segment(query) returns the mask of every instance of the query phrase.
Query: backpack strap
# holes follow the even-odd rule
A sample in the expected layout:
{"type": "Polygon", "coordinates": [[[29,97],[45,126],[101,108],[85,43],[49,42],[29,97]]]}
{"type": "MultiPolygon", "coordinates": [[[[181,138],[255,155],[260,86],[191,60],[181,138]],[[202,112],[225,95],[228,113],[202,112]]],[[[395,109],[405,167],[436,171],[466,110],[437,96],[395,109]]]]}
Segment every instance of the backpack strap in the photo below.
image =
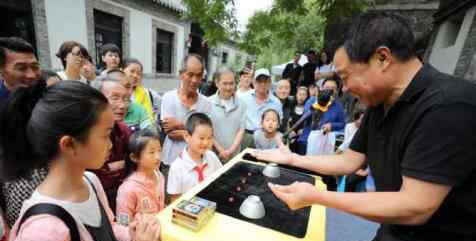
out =
{"type": "Polygon", "coordinates": [[[60,206],[54,204],[46,203],[40,203],[32,206],[25,212],[20,221],[18,227],[18,233],[21,226],[29,217],[42,214],[46,214],[54,216],[62,220],[64,224],[68,227],[70,233],[71,241],[80,241],[80,237],[76,222],[72,216],[65,209],[60,206]]]}
{"type": "Polygon", "coordinates": [[[148,89],[144,88],[146,92],[148,92],[149,97],[152,107],[153,108],[155,104],[154,101],[154,99],[153,94],[152,94],[150,89],[148,89]]]}
{"type": "Polygon", "coordinates": [[[112,225],[108,218],[107,213],[104,206],[101,201],[98,195],[98,193],[94,183],[87,175],[84,175],[85,179],[89,182],[92,187],[94,192],[95,192],[98,203],[101,210],[102,219],[105,219],[105,228],[109,234],[112,241],[117,241],[117,239],[115,236],[112,225]]]}

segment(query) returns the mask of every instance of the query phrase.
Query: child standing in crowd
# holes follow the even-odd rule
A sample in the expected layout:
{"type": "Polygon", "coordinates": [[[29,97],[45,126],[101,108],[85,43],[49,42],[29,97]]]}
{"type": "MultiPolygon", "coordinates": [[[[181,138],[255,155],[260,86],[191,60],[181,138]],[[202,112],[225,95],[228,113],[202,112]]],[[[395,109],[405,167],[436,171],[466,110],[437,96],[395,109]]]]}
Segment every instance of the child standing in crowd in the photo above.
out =
{"type": "Polygon", "coordinates": [[[353,137],[357,131],[361,124],[364,114],[364,112],[360,110],[355,112],[353,118],[354,121],[345,125],[344,132],[344,140],[340,146],[338,148],[337,153],[340,153],[348,149],[352,141],[353,137]]]}
{"type": "MultiPolygon", "coordinates": [[[[297,121],[301,118],[304,113],[304,105],[308,98],[308,88],[303,86],[302,86],[298,88],[296,95],[296,100],[295,105],[292,109],[290,120],[290,126],[293,127],[297,121]]],[[[290,137],[294,137],[292,142],[291,140],[290,148],[293,152],[298,153],[305,153],[305,149],[299,150],[300,146],[299,143],[296,139],[302,134],[304,126],[304,122],[301,123],[301,124],[296,127],[296,129],[291,132],[290,137]]]]}
{"type": "Polygon", "coordinates": [[[167,191],[171,196],[172,201],[176,200],[182,194],[189,190],[198,184],[222,167],[222,164],[214,152],[210,150],[213,144],[213,129],[211,120],[206,114],[197,112],[192,114],[187,118],[186,125],[186,129],[187,133],[184,138],[188,145],[171,165],[168,177],[167,191]]]}
{"type": "Polygon", "coordinates": [[[240,98],[253,90],[252,82],[253,70],[251,69],[245,68],[239,72],[239,83],[238,88],[236,92],[236,96],[239,98],[240,98]]]}
{"type": "Polygon", "coordinates": [[[103,165],[111,148],[110,134],[114,121],[113,114],[106,98],[100,92],[85,84],[77,81],[63,81],[48,88],[41,82],[34,86],[17,90],[7,102],[0,116],[0,130],[1,176],[4,181],[13,180],[30,171],[39,165],[50,167],[46,178],[36,189],[30,198],[24,202],[20,216],[11,231],[10,240],[20,241],[25,240],[48,240],[53,241],[76,240],[90,241],[95,240],[131,240],[131,234],[134,240],[157,240],[159,235],[159,224],[157,220],[141,217],[137,225],[138,230],[148,227],[146,232],[137,232],[115,224],[113,214],[109,207],[105,193],[99,180],[94,174],[84,171],[88,169],[97,169],[103,165]]]}
{"type": "Polygon", "coordinates": [[[157,92],[143,86],[142,82],[143,76],[143,67],[141,63],[138,59],[130,58],[124,61],[124,71],[128,78],[132,80],[132,89],[133,87],[131,98],[132,101],[144,107],[146,110],[151,120],[158,120],[157,116],[159,112],[160,101],[160,97],[157,92]]]}
{"type": "Polygon", "coordinates": [[[117,203],[117,219],[120,224],[126,226],[130,223],[135,220],[136,215],[142,213],[157,213],[164,208],[164,199],[165,181],[163,176],[159,170],[160,163],[161,147],[159,138],[157,134],[146,129],[134,133],[130,138],[129,147],[130,155],[126,160],[126,175],[128,176],[118,190],[117,203]]]}
{"type": "Polygon", "coordinates": [[[315,85],[317,84],[313,83],[311,84],[310,84],[308,88],[309,90],[309,97],[317,97],[317,96],[319,92],[319,88],[315,85]]]}
{"type": "Polygon", "coordinates": [[[120,68],[121,60],[121,52],[117,45],[111,43],[107,43],[109,44],[102,45],[100,49],[100,53],[102,62],[104,66],[104,68],[100,75],[108,74],[106,73],[111,70],[120,68]]]}
{"type": "Polygon", "coordinates": [[[258,149],[272,149],[277,148],[283,145],[281,138],[282,138],[282,134],[278,130],[280,123],[279,119],[279,115],[277,111],[273,109],[269,109],[262,113],[261,124],[261,129],[255,131],[254,135],[255,147],[258,149]]]}

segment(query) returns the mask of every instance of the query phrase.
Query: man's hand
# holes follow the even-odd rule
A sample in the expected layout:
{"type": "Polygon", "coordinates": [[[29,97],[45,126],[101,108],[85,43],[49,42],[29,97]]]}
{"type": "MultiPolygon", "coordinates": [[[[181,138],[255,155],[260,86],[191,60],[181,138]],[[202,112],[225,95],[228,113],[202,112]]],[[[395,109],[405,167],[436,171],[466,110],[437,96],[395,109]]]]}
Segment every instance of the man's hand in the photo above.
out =
{"type": "Polygon", "coordinates": [[[288,147],[284,145],[280,145],[279,149],[257,150],[256,150],[250,153],[259,160],[261,160],[278,163],[279,164],[291,165],[292,161],[292,157],[293,153],[290,151],[288,147]]]}
{"type": "Polygon", "coordinates": [[[361,169],[357,170],[355,174],[359,176],[365,177],[368,176],[369,173],[367,169],[361,169]]]}
{"type": "Polygon", "coordinates": [[[181,121],[176,118],[172,117],[167,117],[162,120],[162,126],[166,132],[167,133],[171,132],[171,131],[183,129],[183,125],[181,121]]]}
{"type": "Polygon", "coordinates": [[[228,150],[225,150],[221,152],[220,151],[219,155],[222,160],[226,161],[230,159],[232,153],[228,150]]]}
{"type": "Polygon", "coordinates": [[[332,127],[331,123],[327,123],[323,125],[322,126],[321,130],[322,130],[324,134],[326,134],[330,132],[331,132],[332,128],[332,127]]]}
{"type": "Polygon", "coordinates": [[[276,197],[284,202],[288,205],[290,209],[294,210],[309,206],[313,204],[313,200],[311,198],[313,193],[317,192],[316,187],[311,184],[304,182],[294,182],[293,184],[285,186],[268,183],[268,185],[273,193],[277,196],[276,197]]]}
{"type": "Polygon", "coordinates": [[[125,161],[123,160],[119,160],[121,161],[117,161],[109,163],[108,162],[108,166],[110,170],[111,171],[117,171],[122,170],[125,166],[125,161]]]}
{"type": "Polygon", "coordinates": [[[141,214],[136,216],[136,220],[129,225],[129,231],[130,235],[134,241],[158,241],[160,237],[160,230],[161,232],[160,224],[157,218],[153,215],[145,215],[141,214]]]}

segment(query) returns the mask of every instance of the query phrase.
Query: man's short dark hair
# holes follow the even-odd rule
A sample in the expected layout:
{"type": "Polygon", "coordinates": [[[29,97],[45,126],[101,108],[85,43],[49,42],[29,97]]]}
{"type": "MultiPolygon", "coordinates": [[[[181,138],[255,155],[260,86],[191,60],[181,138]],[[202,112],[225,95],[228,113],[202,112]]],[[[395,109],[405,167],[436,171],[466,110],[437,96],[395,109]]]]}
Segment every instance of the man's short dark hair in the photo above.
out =
{"type": "Polygon", "coordinates": [[[105,44],[100,47],[100,54],[101,56],[105,56],[108,52],[115,53],[117,53],[121,58],[121,52],[118,46],[112,43],[107,43],[109,44],[105,44]]]}
{"type": "Polygon", "coordinates": [[[344,43],[344,47],[349,57],[352,62],[367,63],[375,52],[378,47],[385,47],[389,48],[394,56],[401,61],[404,62],[416,56],[415,43],[415,39],[411,28],[406,18],[394,13],[380,12],[372,12],[363,14],[355,19],[346,35],[346,39],[344,43]]]}
{"type": "Polygon", "coordinates": [[[116,69],[112,69],[106,72],[106,74],[101,76],[97,78],[98,81],[103,82],[111,82],[120,83],[121,79],[119,79],[123,76],[127,76],[126,75],[121,69],[117,68],[116,69]]]}
{"type": "Polygon", "coordinates": [[[308,50],[307,55],[316,55],[316,51],[314,50],[308,50]]]}
{"type": "Polygon", "coordinates": [[[196,113],[192,113],[187,119],[186,122],[185,127],[189,135],[192,135],[198,126],[203,125],[209,126],[209,127],[213,129],[213,127],[211,119],[204,113],[198,112],[194,112],[196,113]]]}
{"type": "Polygon", "coordinates": [[[322,86],[324,86],[326,82],[335,82],[338,88],[339,86],[339,80],[336,78],[327,78],[322,82],[322,86]]]}
{"type": "Polygon", "coordinates": [[[201,56],[197,54],[192,53],[185,56],[185,58],[183,60],[182,66],[179,72],[180,74],[184,73],[187,69],[187,65],[188,61],[190,58],[194,58],[198,60],[201,63],[202,67],[202,71],[206,70],[205,69],[205,63],[202,57],[203,56],[201,56]]]}
{"type": "Polygon", "coordinates": [[[31,44],[24,40],[18,37],[0,37],[0,67],[4,67],[6,63],[7,50],[8,51],[20,53],[30,53],[35,55],[35,51],[31,44]]]}
{"type": "Polygon", "coordinates": [[[252,73],[250,72],[253,72],[249,69],[245,68],[240,71],[239,72],[239,77],[243,76],[244,75],[251,75],[252,73]]]}

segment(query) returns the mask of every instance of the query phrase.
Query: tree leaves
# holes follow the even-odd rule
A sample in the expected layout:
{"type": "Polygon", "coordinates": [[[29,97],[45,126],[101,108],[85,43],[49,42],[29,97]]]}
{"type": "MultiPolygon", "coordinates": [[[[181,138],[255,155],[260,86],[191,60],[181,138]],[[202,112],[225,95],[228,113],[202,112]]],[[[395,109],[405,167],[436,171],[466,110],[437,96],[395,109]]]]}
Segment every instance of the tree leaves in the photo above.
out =
{"type": "Polygon", "coordinates": [[[208,43],[209,46],[215,46],[217,43],[236,38],[238,34],[237,29],[238,22],[235,13],[234,0],[181,0],[187,8],[187,12],[184,12],[183,17],[199,24],[204,33],[204,38],[208,43]]]}
{"type": "Polygon", "coordinates": [[[324,32],[328,22],[335,21],[340,21],[361,12],[365,11],[372,1],[367,0],[275,0],[271,10],[258,12],[250,18],[247,26],[247,30],[242,36],[242,42],[241,46],[244,50],[257,55],[257,65],[260,67],[266,67],[287,61],[293,57],[295,52],[302,52],[311,49],[318,50],[323,44],[324,32]]]}

